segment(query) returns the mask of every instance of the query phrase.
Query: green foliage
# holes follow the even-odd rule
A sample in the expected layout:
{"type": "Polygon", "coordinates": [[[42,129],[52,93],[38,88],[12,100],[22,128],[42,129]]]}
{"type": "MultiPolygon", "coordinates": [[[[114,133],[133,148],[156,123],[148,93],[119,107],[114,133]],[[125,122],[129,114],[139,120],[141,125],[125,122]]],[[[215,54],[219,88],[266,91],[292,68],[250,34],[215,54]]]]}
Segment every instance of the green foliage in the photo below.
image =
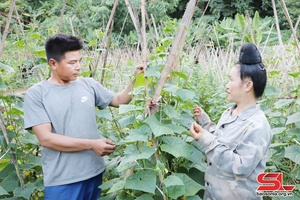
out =
{"type": "MultiPolygon", "coordinates": [[[[104,175],[102,188],[103,192],[101,199],[137,199],[141,200],[160,199],[164,193],[168,199],[177,199],[198,200],[203,195],[204,187],[205,156],[191,144],[193,140],[189,133],[190,124],[194,121],[191,111],[195,103],[201,106],[210,116],[213,121],[217,122],[222,112],[229,107],[224,94],[227,70],[215,62],[214,52],[222,59],[231,58],[226,65],[231,65],[236,59],[235,51],[241,44],[252,40],[245,16],[232,11],[237,10],[244,14],[244,9],[259,6],[246,1],[237,0],[226,6],[222,15],[235,16],[211,23],[206,18],[198,24],[198,17],[189,29],[184,50],[180,55],[177,70],[169,74],[161,95],[160,103],[155,114],[145,117],[145,87],[149,88],[149,97],[153,95],[178,27],[179,19],[169,19],[168,14],[180,13],[183,8],[184,1],[149,1],[147,5],[148,14],[154,14],[159,33],[148,60],[148,68],[144,75],[139,75],[133,91],[134,99],[130,105],[123,105],[118,109],[97,111],[97,117],[100,133],[116,142],[117,148],[111,156],[105,157],[107,169],[104,175]],[[192,48],[201,49],[200,53],[208,57],[211,62],[206,63],[202,60],[194,65],[194,53],[192,48]],[[229,49],[231,54],[222,54],[229,49]]],[[[37,82],[36,69],[46,79],[49,75],[43,44],[47,37],[56,33],[61,9],[61,0],[47,1],[21,0],[16,6],[26,21],[22,21],[25,35],[21,34],[17,21],[13,19],[12,26],[0,64],[0,113],[11,143],[7,144],[4,138],[4,133],[0,130],[0,198],[43,199],[43,180],[40,155],[40,147],[36,137],[31,131],[23,130],[23,95],[5,95],[9,89],[28,87],[37,82]],[[10,148],[15,152],[19,170],[11,164],[12,156],[10,148]],[[22,189],[16,172],[20,172],[26,187],[22,189]]],[[[299,59],[294,52],[294,43],[287,47],[287,53],[293,54],[291,60],[295,60],[295,68],[290,69],[287,79],[284,83],[281,74],[285,73],[285,69],[276,69],[268,71],[268,86],[261,104],[271,124],[274,137],[270,148],[267,171],[278,171],[284,173],[284,184],[296,184],[295,198],[299,196],[299,156],[300,124],[299,95],[300,87],[298,67],[299,59]],[[288,88],[281,88],[286,82],[290,83],[288,88]]],[[[90,67],[94,65],[100,53],[105,51],[100,45],[104,36],[103,30],[105,27],[114,1],[93,1],[68,0],[62,30],[67,33],[71,33],[70,19],[73,24],[76,35],[81,35],[87,44],[81,76],[89,76],[91,71],[90,67]]],[[[113,55],[105,70],[105,86],[116,91],[128,82],[128,71],[133,68],[134,63],[139,63],[140,59],[135,57],[138,40],[130,19],[125,19],[127,12],[124,1],[120,1],[116,15],[111,51],[113,55]],[[117,33],[124,24],[125,25],[124,36],[117,33]],[[121,52],[120,47],[129,47],[121,52]]],[[[276,55],[268,60],[267,66],[276,66],[284,55],[277,56],[272,50],[277,42],[277,36],[272,28],[273,19],[260,17],[258,13],[249,10],[251,27],[255,43],[262,46],[270,46],[269,55],[276,55]]],[[[223,9],[223,2],[215,0],[210,3],[218,9],[223,9]]],[[[0,10],[8,13],[9,1],[0,4],[0,10]]],[[[138,9],[140,1],[130,1],[138,9]]],[[[263,1],[262,9],[268,8],[267,3],[263,1]]],[[[95,79],[100,80],[98,70],[95,79]]],[[[2,15],[1,22],[6,19],[2,15]]]]}
{"type": "Polygon", "coordinates": [[[243,13],[243,14],[247,11],[248,11],[250,16],[254,15],[255,10],[256,11],[262,14],[263,17],[272,15],[272,12],[269,12],[271,5],[271,1],[265,0],[260,1],[242,0],[212,0],[209,5],[211,10],[212,15],[214,15],[217,20],[221,19],[221,20],[227,17],[233,17],[237,13],[243,13]]]}
{"type": "Polygon", "coordinates": [[[254,17],[248,22],[245,16],[241,14],[236,14],[234,19],[230,18],[226,18],[219,22],[214,22],[212,29],[211,37],[215,45],[215,46],[219,46],[224,47],[232,43],[237,47],[241,45],[241,43],[248,42],[252,42],[258,45],[262,43],[262,44],[267,45],[271,45],[276,44],[278,40],[277,35],[275,31],[272,27],[273,19],[267,18],[264,19],[260,18],[259,13],[255,11],[254,17]],[[253,40],[251,39],[253,35],[253,40]]]}

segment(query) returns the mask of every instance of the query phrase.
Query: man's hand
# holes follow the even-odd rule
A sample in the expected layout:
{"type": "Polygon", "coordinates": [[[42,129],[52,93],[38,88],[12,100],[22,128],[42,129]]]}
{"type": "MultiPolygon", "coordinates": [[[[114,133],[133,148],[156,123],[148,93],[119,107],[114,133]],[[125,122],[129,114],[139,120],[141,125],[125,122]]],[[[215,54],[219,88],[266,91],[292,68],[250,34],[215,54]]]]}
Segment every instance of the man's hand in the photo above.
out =
{"type": "Polygon", "coordinates": [[[194,122],[194,124],[193,122],[190,128],[190,132],[193,138],[197,141],[198,141],[204,132],[205,130],[198,124],[194,122]]]}
{"type": "Polygon", "coordinates": [[[141,74],[139,73],[144,73],[144,69],[145,70],[143,66],[142,65],[138,65],[135,70],[134,73],[136,75],[141,74]]]}
{"type": "Polygon", "coordinates": [[[101,139],[91,140],[91,149],[99,156],[109,155],[113,152],[116,147],[114,142],[110,140],[105,138],[106,139],[101,139]]]}
{"type": "Polygon", "coordinates": [[[202,109],[196,105],[195,105],[193,109],[193,115],[195,120],[197,120],[202,113],[202,109]]]}

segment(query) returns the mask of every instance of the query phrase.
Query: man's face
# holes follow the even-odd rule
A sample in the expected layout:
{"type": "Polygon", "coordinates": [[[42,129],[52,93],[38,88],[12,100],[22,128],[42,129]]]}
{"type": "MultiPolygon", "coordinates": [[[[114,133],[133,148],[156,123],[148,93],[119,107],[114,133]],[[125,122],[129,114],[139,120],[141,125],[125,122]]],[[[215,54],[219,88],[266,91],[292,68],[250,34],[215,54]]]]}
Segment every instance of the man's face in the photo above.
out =
{"type": "Polygon", "coordinates": [[[81,52],[79,49],[78,51],[74,51],[66,52],[65,55],[60,62],[55,61],[55,72],[57,81],[62,83],[65,84],[66,84],[77,79],[79,72],[80,74],[81,66],[81,61],[82,59],[81,52]]]}

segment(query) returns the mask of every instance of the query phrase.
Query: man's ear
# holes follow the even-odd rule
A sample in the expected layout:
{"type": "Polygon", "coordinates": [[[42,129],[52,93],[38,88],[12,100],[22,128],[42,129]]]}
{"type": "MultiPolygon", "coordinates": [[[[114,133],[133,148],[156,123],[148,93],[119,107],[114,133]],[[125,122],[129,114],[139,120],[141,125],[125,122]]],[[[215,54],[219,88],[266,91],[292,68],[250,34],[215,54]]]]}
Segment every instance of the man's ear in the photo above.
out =
{"type": "Polygon", "coordinates": [[[57,61],[55,59],[51,58],[50,58],[48,62],[50,67],[51,67],[52,70],[56,70],[57,65],[57,61]]]}

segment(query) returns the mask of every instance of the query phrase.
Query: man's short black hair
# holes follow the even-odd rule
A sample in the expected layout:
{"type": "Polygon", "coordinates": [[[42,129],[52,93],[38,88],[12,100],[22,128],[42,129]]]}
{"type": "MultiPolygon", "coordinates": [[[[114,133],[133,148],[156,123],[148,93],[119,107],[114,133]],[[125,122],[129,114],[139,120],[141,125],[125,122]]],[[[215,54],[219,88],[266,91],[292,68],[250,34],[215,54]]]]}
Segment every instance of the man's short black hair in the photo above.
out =
{"type": "Polygon", "coordinates": [[[47,57],[48,63],[51,58],[59,62],[60,62],[65,55],[66,52],[73,51],[81,50],[83,47],[83,42],[78,38],[74,36],[63,34],[57,34],[47,40],[45,44],[46,55],[47,57]]]}

